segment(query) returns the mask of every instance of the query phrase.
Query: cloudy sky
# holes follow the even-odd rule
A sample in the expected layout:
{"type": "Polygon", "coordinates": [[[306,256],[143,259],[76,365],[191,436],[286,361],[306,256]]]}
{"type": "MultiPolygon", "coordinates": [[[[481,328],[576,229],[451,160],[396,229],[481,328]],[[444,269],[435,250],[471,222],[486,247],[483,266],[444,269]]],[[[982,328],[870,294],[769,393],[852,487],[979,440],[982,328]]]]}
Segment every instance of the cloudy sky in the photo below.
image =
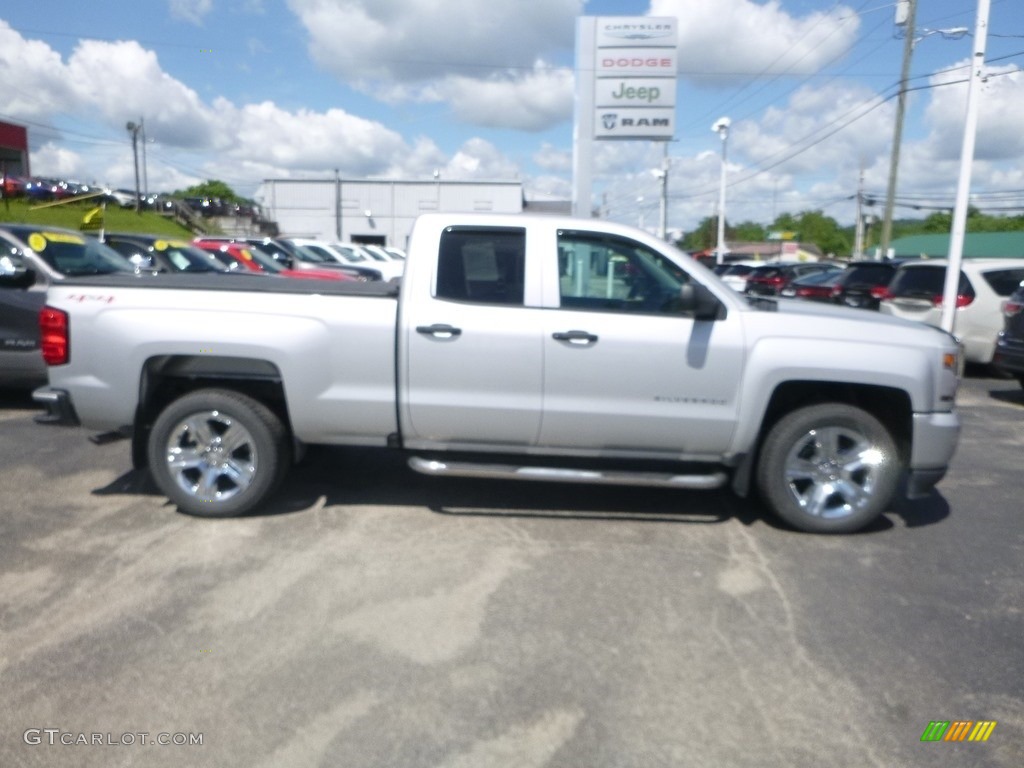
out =
{"type": "MultiPolygon", "coordinates": [[[[733,121],[728,141],[728,219],[770,222],[777,213],[817,209],[850,224],[860,174],[867,194],[884,200],[904,40],[894,24],[894,4],[876,0],[523,0],[508,4],[471,0],[77,0],[5,0],[0,7],[0,119],[29,127],[32,172],[130,188],[134,182],[128,121],[145,121],[147,186],[168,191],[214,177],[251,196],[265,178],[345,178],[446,179],[521,179],[530,198],[570,198],[572,191],[575,29],[578,16],[675,16],[679,26],[677,134],[669,146],[669,228],[687,230],[716,211],[722,144],[710,127],[722,115],[733,121]]],[[[925,0],[920,3],[901,158],[897,216],[920,216],[954,203],[977,0],[925,0]]],[[[1024,211],[1024,20],[1017,0],[992,0],[972,192],[976,206],[994,213],[1024,211]]],[[[600,141],[594,158],[595,200],[610,218],[656,227],[663,145],[650,142],[600,141]]]]}

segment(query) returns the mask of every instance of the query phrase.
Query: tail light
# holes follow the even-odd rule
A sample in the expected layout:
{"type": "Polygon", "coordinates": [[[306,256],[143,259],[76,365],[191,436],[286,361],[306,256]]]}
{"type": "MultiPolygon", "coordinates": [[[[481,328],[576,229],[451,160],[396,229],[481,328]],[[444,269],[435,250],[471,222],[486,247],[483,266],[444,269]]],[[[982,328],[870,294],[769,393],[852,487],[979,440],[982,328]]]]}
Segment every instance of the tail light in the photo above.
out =
{"type": "Polygon", "coordinates": [[[837,285],[832,287],[830,293],[831,297],[836,298],[841,296],[843,290],[841,286],[837,285]]]}
{"type": "Polygon", "coordinates": [[[1010,318],[1015,316],[1021,312],[1024,306],[1021,302],[1010,299],[1003,303],[1003,313],[1005,317],[1010,318]]]}
{"type": "MultiPolygon", "coordinates": [[[[973,302],[974,296],[972,295],[958,294],[956,298],[955,306],[959,309],[968,306],[973,302]]],[[[933,297],[933,305],[937,308],[942,307],[943,303],[943,296],[940,294],[933,297]]]]}
{"type": "Polygon", "coordinates": [[[878,286],[870,288],[870,294],[872,298],[880,301],[893,298],[893,294],[889,291],[887,286],[878,286]]]}
{"type": "Polygon", "coordinates": [[[47,365],[54,366],[65,364],[69,362],[69,323],[67,313],[46,305],[39,313],[39,322],[41,333],[41,349],[43,358],[47,365]]]}

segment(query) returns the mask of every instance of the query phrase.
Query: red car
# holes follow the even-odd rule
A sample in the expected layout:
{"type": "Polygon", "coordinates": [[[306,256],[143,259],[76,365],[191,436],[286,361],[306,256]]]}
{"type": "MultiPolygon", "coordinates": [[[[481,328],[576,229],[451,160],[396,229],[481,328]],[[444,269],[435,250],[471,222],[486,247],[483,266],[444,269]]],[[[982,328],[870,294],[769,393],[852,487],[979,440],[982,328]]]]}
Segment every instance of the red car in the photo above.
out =
{"type": "Polygon", "coordinates": [[[356,281],[354,277],[336,270],[293,270],[283,268],[276,260],[259,250],[246,248],[244,244],[197,238],[192,242],[195,246],[212,254],[231,268],[274,274],[286,277],[301,279],[314,279],[356,281]]]}
{"type": "Polygon", "coordinates": [[[839,269],[834,270],[816,272],[794,280],[787,286],[780,290],[779,295],[783,297],[788,297],[830,303],[832,302],[832,291],[839,277],[843,272],[839,269]]]}
{"type": "Polygon", "coordinates": [[[796,263],[775,263],[757,267],[748,275],[744,293],[749,295],[776,296],[794,280],[813,273],[834,271],[839,272],[839,267],[828,263],[814,262],[796,263]]]}

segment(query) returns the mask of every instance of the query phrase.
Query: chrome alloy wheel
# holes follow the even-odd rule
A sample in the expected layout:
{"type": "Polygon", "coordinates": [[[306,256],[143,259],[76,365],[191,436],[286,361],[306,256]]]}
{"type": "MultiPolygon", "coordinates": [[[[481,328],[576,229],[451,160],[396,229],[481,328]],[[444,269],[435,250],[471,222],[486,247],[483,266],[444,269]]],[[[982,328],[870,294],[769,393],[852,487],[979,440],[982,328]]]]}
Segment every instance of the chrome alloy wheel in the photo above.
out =
{"type": "Polygon", "coordinates": [[[165,452],[168,471],[178,487],[198,501],[207,502],[226,501],[246,490],[256,476],[259,458],[253,436],[241,423],[216,409],[192,414],[179,421],[169,432],[165,452]]]}
{"type": "Polygon", "coordinates": [[[786,484],[790,493],[804,513],[823,519],[838,519],[854,514],[871,503],[888,459],[885,452],[861,432],[849,427],[831,426],[810,430],[793,443],[784,463],[786,484]]]}

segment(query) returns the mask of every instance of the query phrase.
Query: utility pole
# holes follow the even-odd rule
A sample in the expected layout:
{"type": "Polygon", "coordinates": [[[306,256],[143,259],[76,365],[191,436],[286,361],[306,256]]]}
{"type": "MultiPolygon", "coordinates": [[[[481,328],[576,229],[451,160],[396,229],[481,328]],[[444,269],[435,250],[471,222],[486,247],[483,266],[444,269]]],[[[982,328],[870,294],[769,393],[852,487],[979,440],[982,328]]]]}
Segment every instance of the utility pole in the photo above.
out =
{"type": "Polygon", "coordinates": [[[904,0],[905,4],[898,5],[896,23],[900,25],[902,15],[905,11],[904,50],[892,147],[885,209],[880,244],[882,258],[887,257],[891,239],[894,202],[898,173],[898,168],[906,102],[907,89],[914,43],[917,0],[904,0]]]}
{"type": "Polygon", "coordinates": [[[135,212],[140,214],[141,204],[138,147],[138,134],[142,127],[141,125],[131,121],[126,124],[126,129],[131,132],[134,161],[135,189],[135,212]]]}
{"type": "Polygon", "coordinates": [[[339,168],[334,168],[335,194],[335,211],[336,237],[339,242],[342,240],[342,213],[341,190],[341,181],[339,168]]]}
{"type": "Polygon", "coordinates": [[[144,119],[140,117],[140,128],[142,135],[142,189],[143,197],[148,199],[148,168],[146,150],[147,139],[144,126],[144,119]]]}
{"type": "Polygon", "coordinates": [[[853,258],[858,259],[863,258],[864,244],[863,192],[864,176],[864,171],[862,166],[860,174],[858,187],[856,195],[856,210],[855,235],[855,240],[853,252],[853,258]]]}

